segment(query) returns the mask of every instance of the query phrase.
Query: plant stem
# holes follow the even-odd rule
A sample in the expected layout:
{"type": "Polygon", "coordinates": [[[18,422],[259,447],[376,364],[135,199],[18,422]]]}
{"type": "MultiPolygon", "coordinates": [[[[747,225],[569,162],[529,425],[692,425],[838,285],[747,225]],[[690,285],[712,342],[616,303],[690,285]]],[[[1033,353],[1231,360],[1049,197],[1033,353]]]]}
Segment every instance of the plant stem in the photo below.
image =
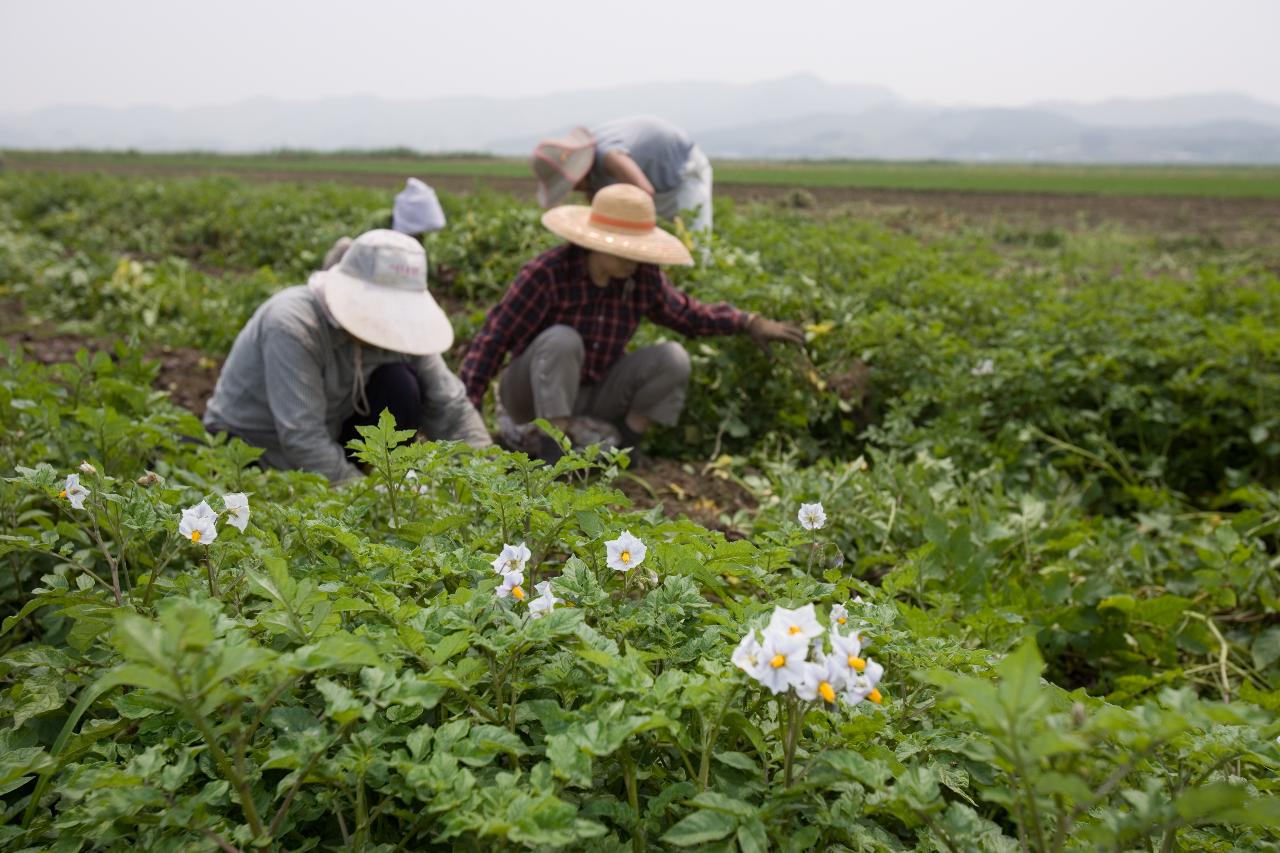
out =
{"type": "Polygon", "coordinates": [[[214,570],[211,561],[208,547],[206,547],[204,554],[204,561],[207,573],[210,596],[214,597],[219,597],[214,570]]]}
{"type": "Polygon", "coordinates": [[[218,744],[206,718],[184,699],[181,706],[184,713],[201,734],[209,749],[211,757],[222,774],[232,785],[240,795],[242,811],[256,839],[267,838],[267,832],[258,813],[252,794],[252,790],[218,744]]]}
{"type": "Polygon", "coordinates": [[[787,730],[785,734],[784,749],[784,787],[790,787],[793,779],[793,773],[794,755],[802,717],[798,704],[797,696],[788,691],[787,701],[787,730]]]}
{"type": "Polygon", "coordinates": [[[629,804],[632,810],[634,823],[633,827],[632,844],[634,853],[643,853],[646,847],[645,838],[638,802],[638,794],[635,765],[629,749],[624,748],[621,755],[624,768],[624,778],[629,804]]]}
{"type": "Polygon", "coordinates": [[[734,689],[726,697],[719,710],[712,725],[704,730],[703,747],[698,776],[699,788],[705,791],[709,783],[709,776],[712,751],[717,739],[721,723],[730,704],[740,688],[740,685],[735,685],[734,689]]]}

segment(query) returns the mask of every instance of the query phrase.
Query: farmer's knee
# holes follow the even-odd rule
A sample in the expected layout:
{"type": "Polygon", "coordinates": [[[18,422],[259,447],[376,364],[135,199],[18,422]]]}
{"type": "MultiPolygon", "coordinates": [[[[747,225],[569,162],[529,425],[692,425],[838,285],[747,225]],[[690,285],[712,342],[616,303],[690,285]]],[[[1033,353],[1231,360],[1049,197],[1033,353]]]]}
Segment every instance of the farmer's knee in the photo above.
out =
{"type": "Polygon", "coordinates": [[[687,351],[682,345],[676,342],[665,342],[655,347],[655,355],[657,363],[657,369],[660,374],[669,376],[673,383],[686,384],[691,374],[691,361],[687,351]]]}
{"type": "Polygon", "coordinates": [[[568,359],[581,360],[584,353],[584,345],[580,333],[575,329],[567,325],[557,324],[547,328],[536,337],[533,343],[540,355],[548,356],[554,359],[568,359]]]}

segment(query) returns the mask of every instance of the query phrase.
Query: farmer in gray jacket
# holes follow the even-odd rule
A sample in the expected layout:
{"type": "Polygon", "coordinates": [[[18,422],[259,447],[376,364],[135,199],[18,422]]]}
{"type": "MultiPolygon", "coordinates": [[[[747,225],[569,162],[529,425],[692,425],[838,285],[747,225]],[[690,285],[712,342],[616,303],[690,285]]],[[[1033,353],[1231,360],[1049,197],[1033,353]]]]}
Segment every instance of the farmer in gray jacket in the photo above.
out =
{"type": "Polygon", "coordinates": [[[477,448],[491,445],[490,437],[463,386],[439,356],[454,342],[450,321],[426,289],[426,255],[418,240],[390,230],[373,230],[357,237],[334,268],[312,274],[308,284],[287,288],[261,304],[236,339],[207,408],[203,424],[212,432],[226,432],[265,450],[262,461],[272,467],[320,472],[336,484],[361,475],[349,459],[343,446],[358,435],[355,426],[375,423],[384,407],[391,412],[400,428],[419,428],[431,439],[459,440],[477,448]]]}

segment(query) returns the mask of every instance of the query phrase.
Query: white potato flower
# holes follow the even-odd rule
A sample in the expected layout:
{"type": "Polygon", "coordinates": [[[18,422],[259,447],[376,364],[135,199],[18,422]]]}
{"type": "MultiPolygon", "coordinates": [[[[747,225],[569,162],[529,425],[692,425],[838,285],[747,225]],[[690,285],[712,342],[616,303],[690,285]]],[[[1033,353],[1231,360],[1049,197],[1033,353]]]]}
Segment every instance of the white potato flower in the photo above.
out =
{"type": "Polygon", "coordinates": [[[826,520],[825,512],[821,503],[814,503],[810,504],[802,504],[798,512],[798,520],[801,526],[806,530],[815,531],[822,528],[825,524],[826,520]]]}
{"type": "Polygon", "coordinates": [[[535,590],[540,594],[529,602],[530,618],[539,618],[551,612],[556,604],[564,603],[562,599],[553,594],[550,581],[544,581],[537,584],[535,590]]]}
{"type": "Polygon", "coordinates": [[[766,635],[775,634],[790,636],[797,636],[805,641],[822,635],[825,630],[817,620],[814,605],[810,603],[801,608],[791,609],[776,607],[765,630],[766,635]]]}
{"type": "Polygon", "coordinates": [[[194,543],[208,545],[217,538],[217,532],[215,524],[217,515],[206,501],[202,501],[198,504],[183,510],[182,515],[178,528],[180,535],[194,543]]]}
{"type": "Polygon", "coordinates": [[[860,673],[847,681],[844,696],[845,701],[852,705],[866,699],[876,704],[883,703],[883,697],[877,686],[883,675],[883,666],[868,658],[865,662],[865,669],[860,673]]]}
{"type": "Polygon", "coordinates": [[[767,632],[759,652],[760,664],[754,676],[764,686],[776,694],[781,693],[798,683],[804,672],[803,666],[808,650],[807,639],[801,635],[771,634],[767,632]]]}
{"type": "Polygon", "coordinates": [[[63,489],[59,492],[59,497],[67,499],[74,509],[83,509],[85,500],[91,492],[79,483],[79,474],[72,473],[67,476],[63,489]]]}
{"type": "Polygon", "coordinates": [[[223,496],[223,501],[228,517],[228,523],[243,533],[246,528],[249,520],[250,512],[248,499],[246,493],[231,493],[223,496]]]}
{"type": "Polygon", "coordinates": [[[495,590],[495,595],[499,598],[513,597],[517,600],[523,601],[527,595],[521,585],[523,581],[523,573],[518,571],[503,573],[501,582],[495,590]]]}
{"type": "Polygon", "coordinates": [[[795,685],[796,695],[807,701],[820,700],[828,704],[834,704],[840,691],[845,687],[846,681],[845,672],[832,657],[823,657],[803,664],[801,677],[795,685]]]}
{"type": "Polygon", "coordinates": [[[989,358],[979,361],[970,371],[971,375],[976,377],[993,375],[995,372],[994,361],[989,358]]]}
{"type": "Polygon", "coordinates": [[[638,565],[644,560],[647,550],[643,542],[624,530],[617,539],[606,542],[607,555],[606,562],[609,567],[615,571],[626,572],[638,565]]]}
{"type": "Polygon", "coordinates": [[[862,646],[861,639],[855,633],[844,635],[832,630],[830,637],[832,650],[830,658],[841,666],[845,671],[846,680],[851,680],[864,672],[867,666],[867,662],[862,656],[862,646]]]}
{"type": "Polygon", "coordinates": [[[531,556],[531,552],[523,542],[518,545],[505,544],[499,556],[492,561],[492,565],[496,573],[501,574],[512,572],[523,572],[531,556]]]}
{"type": "Polygon", "coordinates": [[[756,677],[761,663],[761,645],[756,637],[755,631],[753,630],[744,635],[731,657],[731,662],[752,677],[756,677]]]}

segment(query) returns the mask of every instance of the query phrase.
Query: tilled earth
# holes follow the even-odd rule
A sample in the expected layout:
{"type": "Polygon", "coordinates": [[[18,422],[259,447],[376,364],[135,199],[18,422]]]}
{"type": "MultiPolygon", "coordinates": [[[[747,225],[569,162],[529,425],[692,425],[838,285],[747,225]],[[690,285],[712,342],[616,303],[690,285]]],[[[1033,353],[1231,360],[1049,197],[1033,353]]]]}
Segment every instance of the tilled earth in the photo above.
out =
{"type": "MultiPolygon", "coordinates": [[[[1280,199],[1149,195],[1142,196],[1065,193],[898,189],[808,186],[801,188],[778,184],[717,183],[715,193],[737,200],[856,210],[864,206],[883,214],[886,209],[909,209],[913,217],[945,223],[958,217],[988,220],[1028,220],[1044,227],[1075,229],[1116,222],[1171,236],[1210,236],[1228,246],[1258,245],[1273,240],[1280,217],[1280,199]]],[[[13,163],[12,169],[52,169],[64,171],[99,171],[115,174],[169,176],[233,175],[248,180],[307,182],[336,182],[398,190],[403,181],[402,176],[351,171],[300,172],[288,170],[216,169],[146,163],[130,164],[77,163],[72,161],[31,159],[13,163]]],[[[438,189],[460,194],[483,188],[533,199],[535,186],[533,178],[432,175],[426,172],[421,176],[438,189]]]]}
{"type": "MultiPolygon", "coordinates": [[[[1172,238],[1211,239],[1227,246],[1274,245],[1276,223],[1280,221],[1280,199],[1100,195],[1017,192],[876,189],[841,187],[793,187],[777,185],[719,184],[716,193],[740,200],[827,210],[863,211],[892,221],[900,213],[904,222],[941,225],[968,220],[994,221],[1022,228],[1088,228],[1113,223],[1172,238]]],[[[738,512],[754,510],[757,501],[748,489],[703,464],[653,458],[644,468],[624,475],[617,485],[638,508],[658,506],[670,517],[685,515],[704,526],[739,536],[731,521],[738,512]]],[[[216,383],[221,361],[193,349],[166,347],[147,353],[161,365],[155,387],[168,391],[175,402],[200,415],[216,383]]],[[[111,352],[111,340],[63,335],[6,321],[3,338],[22,345],[40,362],[70,361],[80,347],[111,352]]],[[[350,183],[396,189],[402,180],[397,176],[350,172],[255,171],[237,169],[224,171],[249,180],[350,183]]],[[[484,178],[425,175],[441,190],[463,193],[484,188],[532,198],[534,186],[532,178],[484,178]]],[[[88,165],[60,161],[52,166],[67,171],[105,171],[120,174],[173,175],[205,175],[212,170],[144,164],[88,165]]],[[[843,397],[868,403],[870,373],[860,362],[842,374],[828,378],[832,388],[843,397]]],[[[12,306],[4,305],[7,319],[12,306]]]]}
{"type": "MultiPolygon", "coordinates": [[[[722,531],[731,538],[741,538],[742,532],[733,528],[731,519],[738,511],[755,509],[756,501],[750,492],[734,481],[713,471],[700,475],[695,464],[663,459],[650,459],[642,468],[625,474],[615,484],[637,508],[646,509],[659,505],[668,517],[677,518],[684,515],[705,527],[722,531]]],[[[164,347],[148,351],[147,357],[157,362],[161,368],[153,386],[169,393],[173,402],[201,416],[215,386],[222,362],[197,350],[178,347],[164,347]]],[[[32,329],[5,332],[2,336],[9,344],[21,346],[34,360],[47,364],[73,361],[78,350],[111,352],[114,344],[110,339],[61,334],[37,327],[32,329]]],[[[16,306],[6,305],[6,313],[16,306]]]]}

